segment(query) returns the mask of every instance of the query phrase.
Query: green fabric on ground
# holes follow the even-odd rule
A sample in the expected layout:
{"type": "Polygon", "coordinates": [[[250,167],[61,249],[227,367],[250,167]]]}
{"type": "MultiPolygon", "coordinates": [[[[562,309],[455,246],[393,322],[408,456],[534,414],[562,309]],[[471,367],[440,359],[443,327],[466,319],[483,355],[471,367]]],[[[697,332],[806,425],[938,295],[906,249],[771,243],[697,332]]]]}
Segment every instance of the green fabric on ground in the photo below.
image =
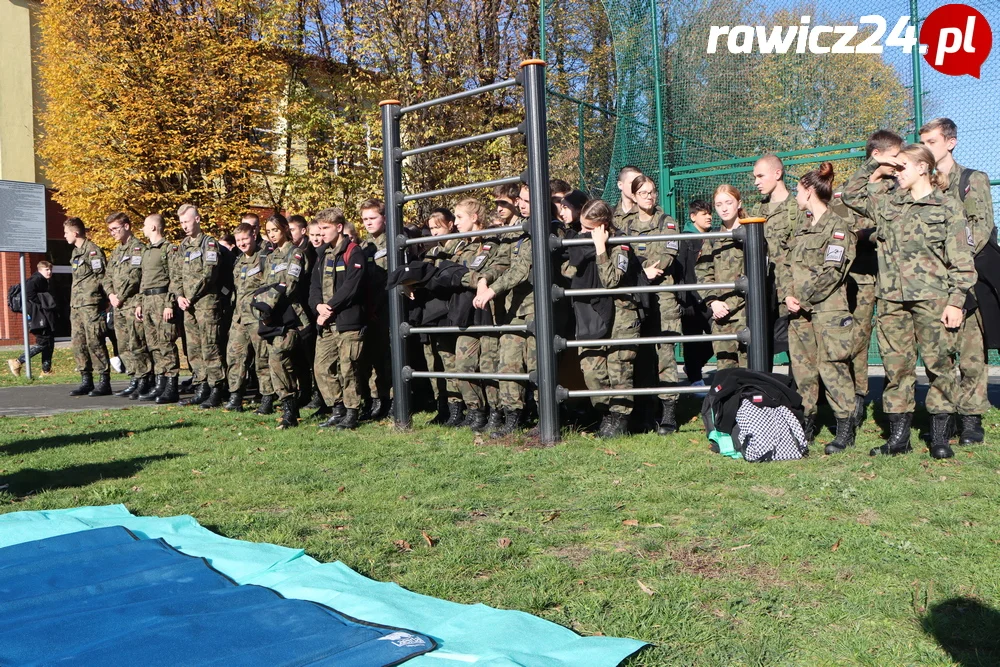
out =
{"type": "Polygon", "coordinates": [[[614,666],[645,645],[637,640],[602,637],[581,637],[569,629],[522,612],[499,610],[483,605],[464,605],[413,593],[395,584],[376,582],[361,575],[339,562],[323,564],[295,549],[230,539],[211,533],[190,516],[161,517],[135,517],[122,505],[46,511],[16,512],[0,515],[0,547],[93,528],[122,525],[141,537],[162,539],[186,554],[206,558],[211,565],[240,584],[250,583],[270,587],[286,597],[320,602],[361,620],[410,629],[433,636],[441,648],[410,661],[406,665],[442,665],[442,661],[491,666],[560,667],[573,665],[614,666]]]}

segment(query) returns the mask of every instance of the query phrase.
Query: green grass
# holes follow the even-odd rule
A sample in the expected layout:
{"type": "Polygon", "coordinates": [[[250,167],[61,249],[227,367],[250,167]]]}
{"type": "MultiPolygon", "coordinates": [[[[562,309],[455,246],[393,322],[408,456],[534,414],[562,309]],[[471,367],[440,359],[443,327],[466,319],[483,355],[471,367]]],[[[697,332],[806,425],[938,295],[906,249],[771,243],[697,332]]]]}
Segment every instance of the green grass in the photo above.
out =
{"type": "MultiPolygon", "coordinates": [[[[20,376],[16,377],[11,374],[7,364],[7,360],[16,358],[24,349],[10,350],[0,354],[0,387],[21,386],[26,386],[34,384],[63,384],[79,381],[79,375],[75,370],[75,363],[71,348],[61,347],[54,350],[52,369],[56,374],[48,377],[41,377],[41,356],[37,355],[31,359],[32,379],[26,378],[26,369],[22,367],[20,376]]],[[[126,376],[112,373],[112,380],[122,379],[126,376]]]]}
{"type": "MultiPolygon", "coordinates": [[[[586,634],[628,636],[654,643],[629,665],[997,664],[1000,660],[1000,571],[996,564],[1000,523],[996,509],[1000,458],[994,445],[961,448],[952,461],[931,462],[924,449],[896,459],[869,459],[866,451],[878,441],[878,428],[869,420],[857,449],[838,457],[815,456],[800,462],[752,465],[711,454],[697,421],[670,438],[647,435],[605,442],[578,434],[549,449],[521,440],[497,445],[460,432],[421,425],[409,434],[392,433],[386,425],[366,425],[355,434],[319,433],[313,425],[282,433],[269,418],[169,407],[0,420],[0,473],[11,485],[10,493],[0,493],[0,512],[121,503],[142,515],[191,514],[210,529],[228,537],[300,547],[319,560],[340,560],[364,575],[444,599],[524,610],[586,634]]],[[[988,414],[988,440],[998,441],[1000,413],[988,414]]]]}

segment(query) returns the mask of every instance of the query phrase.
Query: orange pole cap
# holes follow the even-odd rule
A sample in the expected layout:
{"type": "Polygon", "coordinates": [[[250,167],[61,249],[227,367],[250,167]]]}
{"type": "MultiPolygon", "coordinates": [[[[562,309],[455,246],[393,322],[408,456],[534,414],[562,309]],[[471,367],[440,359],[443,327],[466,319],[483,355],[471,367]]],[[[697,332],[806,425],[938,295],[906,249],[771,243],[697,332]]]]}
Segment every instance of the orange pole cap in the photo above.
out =
{"type": "Polygon", "coordinates": [[[766,217],[750,217],[738,219],[740,224],[758,224],[765,223],[767,219],[766,217]]]}
{"type": "Polygon", "coordinates": [[[529,59],[521,62],[520,65],[522,68],[529,65],[537,65],[546,66],[547,63],[543,60],[539,59],[529,59]]]}
{"type": "Polygon", "coordinates": [[[392,105],[401,105],[400,101],[392,99],[388,99],[390,100],[384,100],[380,102],[379,101],[379,106],[392,105]]]}

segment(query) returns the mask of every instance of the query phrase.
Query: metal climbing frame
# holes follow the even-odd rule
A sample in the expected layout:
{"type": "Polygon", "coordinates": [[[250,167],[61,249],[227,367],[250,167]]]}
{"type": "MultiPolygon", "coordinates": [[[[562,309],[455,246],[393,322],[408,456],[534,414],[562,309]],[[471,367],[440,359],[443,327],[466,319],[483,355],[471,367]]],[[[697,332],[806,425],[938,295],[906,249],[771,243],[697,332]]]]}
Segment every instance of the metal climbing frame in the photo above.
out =
{"type": "Polygon", "coordinates": [[[460,327],[414,327],[404,321],[404,299],[399,289],[389,292],[390,330],[394,399],[394,420],[398,429],[411,427],[409,382],[412,378],[515,381],[531,383],[538,389],[539,435],[543,442],[554,442],[560,437],[558,403],[568,398],[614,395],[649,395],[695,393],[698,387],[664,387],[571,391],[558,386],[556,354],[570,347],[608,346],[734,340],[747,344],[750,369],[768,371],[771,360],[766,298],[766,249],[761,219],[747,219],[735,232],[612,237],[608,243],[689,241],[734,237],[744,242],[744,276],[732,283],[644,286],[610,289],[566,289],[553,285],[552,252],[564,247],[593,243],[588,239],[563,239],[551,234],[547,207],[538,204],[549,201],[548,155],[545,100],[545,63],[541,60],[526,60],[516,78],[406,107],[394,99],[381,102],[384,149],[383,154],[388,260],[390,274],[402,264],[406,247],[446,240],[526,232],[532,239],[532,273],[536,320],[527,324],[460,327]],[[555,335],[554,302],[566,297],[648,292],[677,292],[716,288],[735,289],[746,296],[748,327],[738,334],[651,337],[634,339],[567,340],[555,335]],[[402,232],[403,204],[416,200],[521,182],[528,184],[532,206],[529,220],[526,224],[432,237],[409,238],[402,232]],[[518,176],[406,195],[402,190],[401,163],[406,157],[520,133],[526,135],[528,171],[518,176]],[[536,337],[536,370],[529,373],[470,373],[415,371],[407,363],[405,337],[416,334],[475,334],[508,332],[529,333],[536,337]],[[400,144],[400,119],[406,113],[517,85],[524,87],[525,121],[520,126],[403,151],[400,144]]]}

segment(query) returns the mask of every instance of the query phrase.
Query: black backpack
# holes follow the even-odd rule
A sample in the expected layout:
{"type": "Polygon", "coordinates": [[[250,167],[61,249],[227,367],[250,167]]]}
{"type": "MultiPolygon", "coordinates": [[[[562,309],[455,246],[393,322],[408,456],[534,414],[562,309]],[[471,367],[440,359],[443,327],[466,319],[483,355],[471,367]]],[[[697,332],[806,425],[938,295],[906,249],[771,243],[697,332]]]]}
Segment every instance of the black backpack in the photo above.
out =
{"type": "Polygon", "coordinates": [[[22,295],[20,283],[16,283],[11,285],[8,291],[7,300],[8,306],[13,313],[22,313],[22,295]]]}

